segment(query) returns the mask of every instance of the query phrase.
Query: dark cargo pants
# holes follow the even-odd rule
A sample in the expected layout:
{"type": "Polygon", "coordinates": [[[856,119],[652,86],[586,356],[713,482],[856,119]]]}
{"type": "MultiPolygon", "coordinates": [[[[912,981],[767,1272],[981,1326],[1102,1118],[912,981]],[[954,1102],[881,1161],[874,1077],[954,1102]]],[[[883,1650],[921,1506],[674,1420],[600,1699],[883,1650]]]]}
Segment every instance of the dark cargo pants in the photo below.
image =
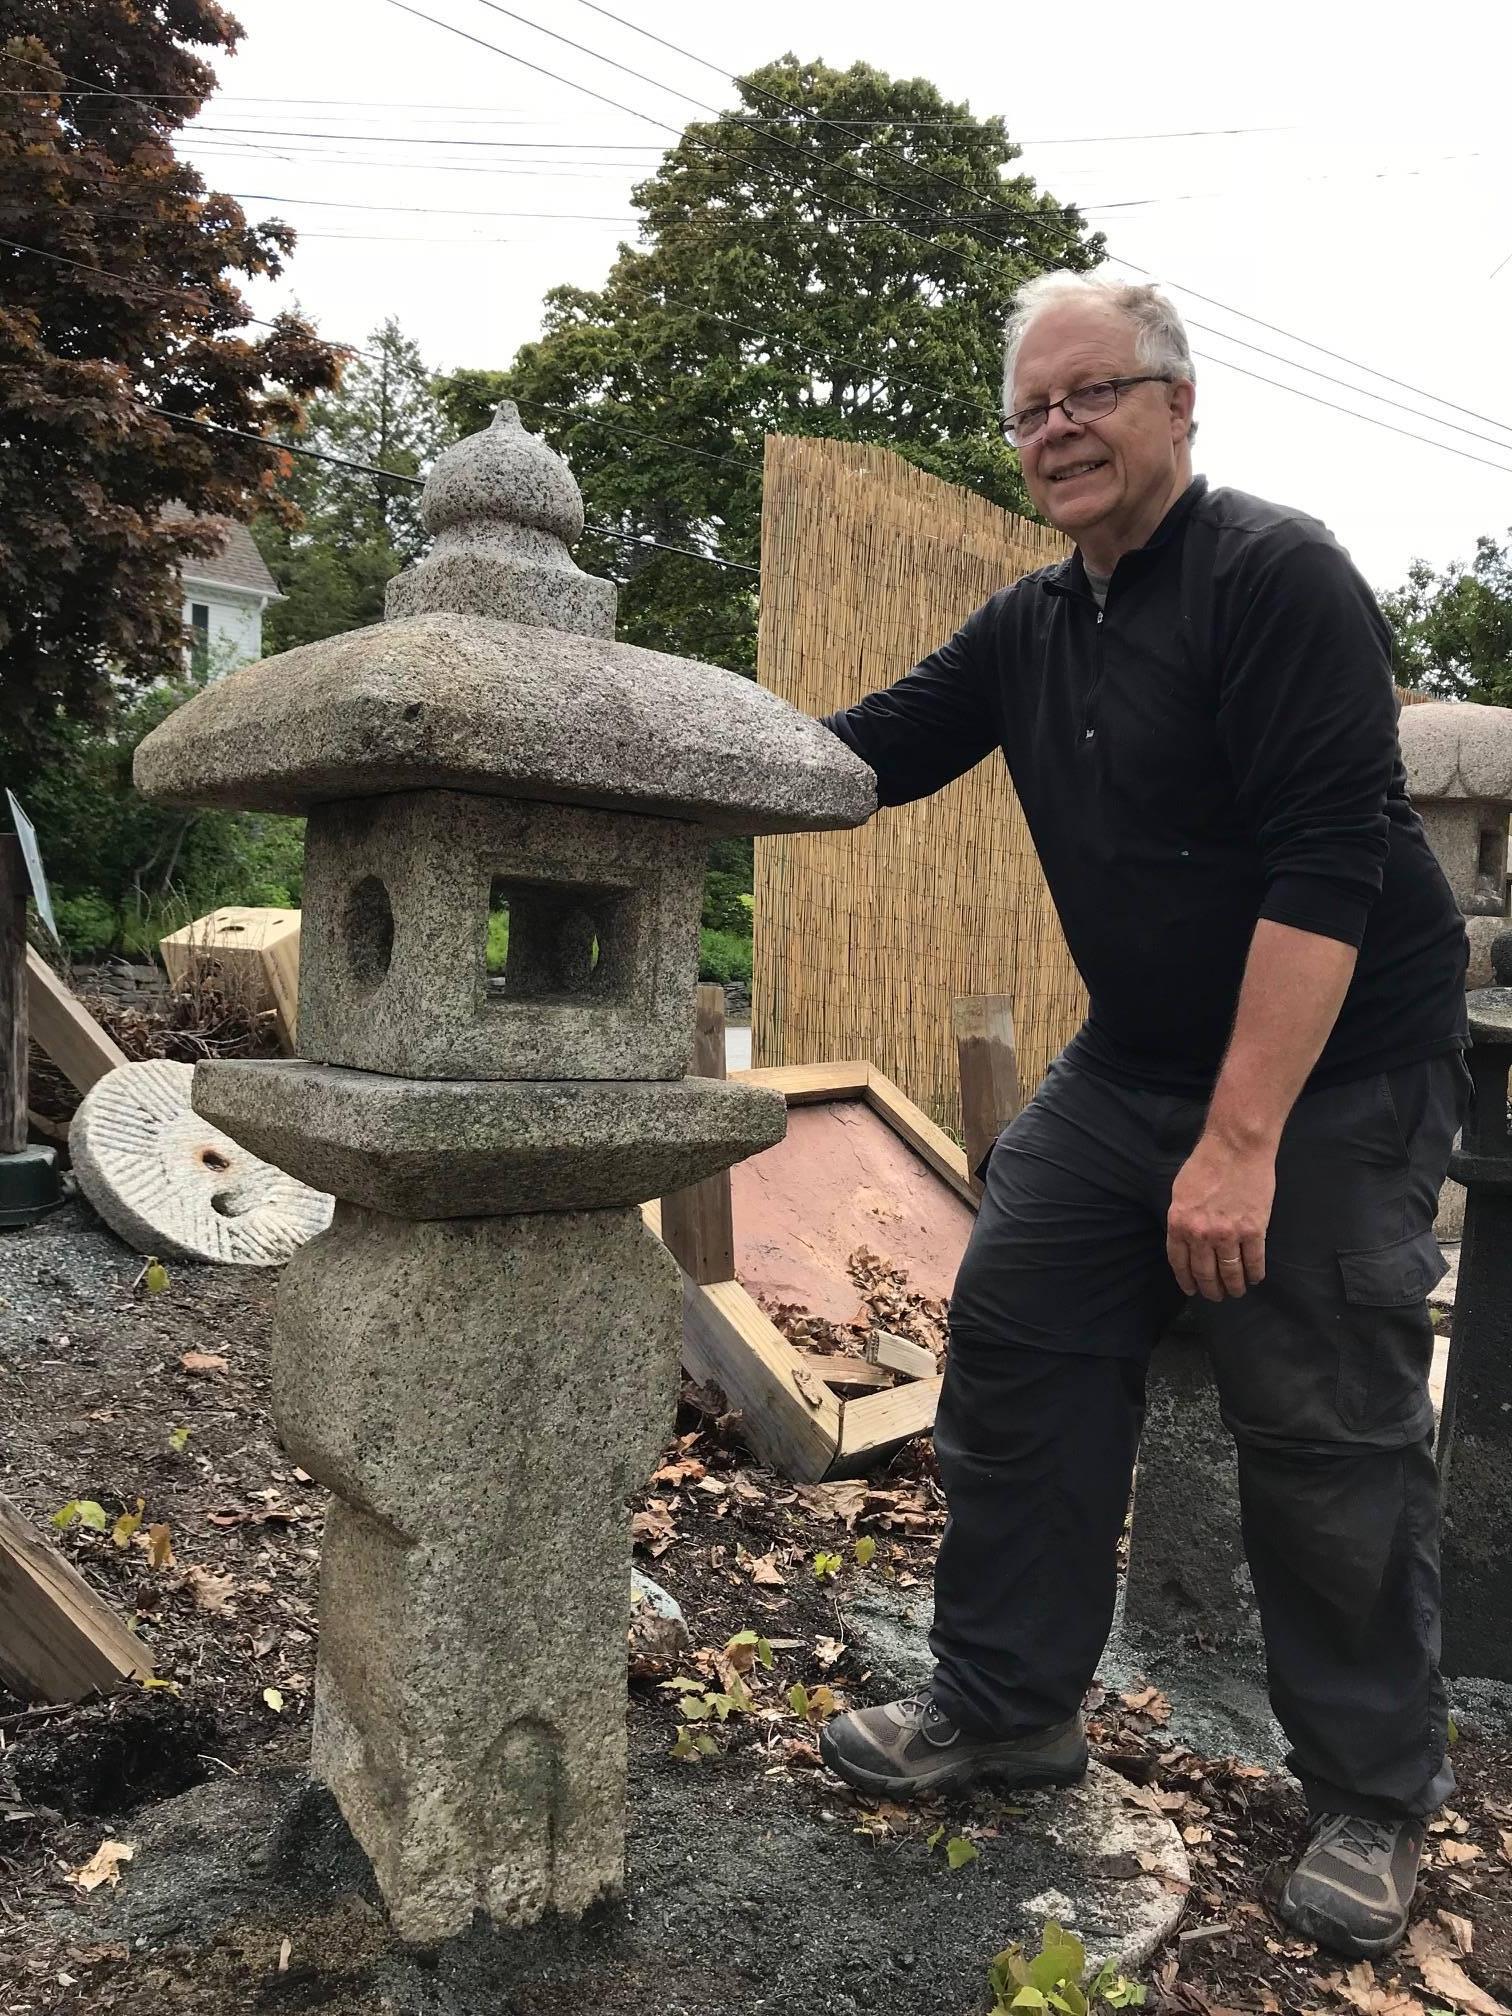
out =
{"type": "MultiPolygon", "coordinates": [[[[1425,1298],[1445,1268],[1431,1229],[1450,1148],[1468,1099],[1469,1075],[1458,1052],[1300,1098],[1281,1138],[1264,1282],[1239,1299],[1196,1306],[1214,1364],[1221,1411],[1238,1448],[1244,1542],[1264,1627],[1271,1700],[1311,1807],[1379,1815],[1431,1813],[1452,1790],[1439,1655],[1438,1504],[1428,1383],[1433,1335],[1425,1298]]],[[[981,1209],[950,1302],[950,1350],[934,1436],[950,1512],[936,1570],[935,1691],[947,1710],[975,1734],[1043,1727],[1074,1713],[1095,1673],[1115,1606],[1117,1544],[1125,1518],[1151,1349],[1184,1301],[1165,1258],[1165,1221],[1172,1183],[1204,1124],[1204,1102],[1113,1085],[1061,1061],[992,1150],[981,1209]]]]}

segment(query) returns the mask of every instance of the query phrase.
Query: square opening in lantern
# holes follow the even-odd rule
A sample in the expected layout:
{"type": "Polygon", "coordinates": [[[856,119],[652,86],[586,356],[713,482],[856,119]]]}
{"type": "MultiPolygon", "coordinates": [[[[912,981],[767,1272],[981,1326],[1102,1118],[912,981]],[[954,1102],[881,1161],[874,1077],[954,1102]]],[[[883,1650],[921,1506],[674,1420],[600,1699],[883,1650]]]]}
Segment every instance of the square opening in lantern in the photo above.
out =
{"type": "Polygon", "coordinates": [[[635,908],[629,888],[495,876],[491,881],[485,931],[486,998],[490,1006],[528,1001],[535,1005],[580,1005],[594,1001],[610,1002],[624,993],[626,957],[635,908]]]}

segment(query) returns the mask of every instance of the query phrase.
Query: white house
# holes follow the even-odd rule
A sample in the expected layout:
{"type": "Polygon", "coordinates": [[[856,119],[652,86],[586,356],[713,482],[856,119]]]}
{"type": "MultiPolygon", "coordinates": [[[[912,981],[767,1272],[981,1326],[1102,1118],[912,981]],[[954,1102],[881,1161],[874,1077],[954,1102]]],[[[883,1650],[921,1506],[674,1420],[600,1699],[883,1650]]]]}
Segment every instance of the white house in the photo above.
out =
{"type": "MultiPolygon", "coordinates": [[[[183,620],[190,639],[186,654],[194,668],[208,668],[216,676],[262,656],[262,616],[269,603],[283,598],[247,527],[232,522],[218,551],[207,557],[190,557],[182,560],[183,620]]],[[[189,515],[180,507],[173,507],[164,515],[181,521],[189,515]]]]}

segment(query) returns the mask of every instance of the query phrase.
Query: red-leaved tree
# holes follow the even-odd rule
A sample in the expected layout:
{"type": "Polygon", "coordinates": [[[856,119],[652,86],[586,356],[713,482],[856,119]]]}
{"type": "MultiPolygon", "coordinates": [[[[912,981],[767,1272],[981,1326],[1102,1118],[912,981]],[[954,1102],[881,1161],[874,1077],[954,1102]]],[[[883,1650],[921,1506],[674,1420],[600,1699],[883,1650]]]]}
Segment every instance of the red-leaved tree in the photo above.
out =
{"type": "Polygon", "coordinates": [[[163,522],[164,507],[177,500],[194,516],[245,520],[272,498],[280,458],[258,446],[187,424],[197,419],[260,434],[298,422],[305,397],[337,382],[338,356],[297,316],[256,328],[237,287],[238,276],[279,273],[295,239],[287,225],[250,225],[233,199],[207,191],[198,172],[174,154],[173,137],[216,87],[213,69],[196,51],[233,48],[242,30],[211,0],[9,0],[0,32],[0,772],[20,781],[61,722],[104,718],[115,698],[183,664],[178,561],[214,550],[217,536],[200,525],[163,522]]]}

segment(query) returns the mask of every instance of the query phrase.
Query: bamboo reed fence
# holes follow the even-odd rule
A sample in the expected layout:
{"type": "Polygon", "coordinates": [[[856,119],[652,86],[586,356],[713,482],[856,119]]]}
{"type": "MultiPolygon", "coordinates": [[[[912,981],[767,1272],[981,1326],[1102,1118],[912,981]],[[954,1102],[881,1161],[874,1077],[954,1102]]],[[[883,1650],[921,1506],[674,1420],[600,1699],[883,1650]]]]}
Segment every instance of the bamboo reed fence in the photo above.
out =
{"type": "MultiPolygon", "coordinates": [[[[951,1003],[962,995],[1006,994],[1013,1004],[1021,1082],[1027,1096],[1079,1023],[1086,1004],[1005,765],[996,755],[931,799],[886,811],[859,831],[765,837],[756,846],[752,1062],[763,1067],[858,1057],[873,1063],[940,1124],[959,1134],[961,1115],[951,1003]]],[[[1070,551],[1062,537],[935,478],[879,447],[774,435],[766,442],[758,680],[807,713],[823,715],[896,680],[1002,586],[1070,551]]]]}

